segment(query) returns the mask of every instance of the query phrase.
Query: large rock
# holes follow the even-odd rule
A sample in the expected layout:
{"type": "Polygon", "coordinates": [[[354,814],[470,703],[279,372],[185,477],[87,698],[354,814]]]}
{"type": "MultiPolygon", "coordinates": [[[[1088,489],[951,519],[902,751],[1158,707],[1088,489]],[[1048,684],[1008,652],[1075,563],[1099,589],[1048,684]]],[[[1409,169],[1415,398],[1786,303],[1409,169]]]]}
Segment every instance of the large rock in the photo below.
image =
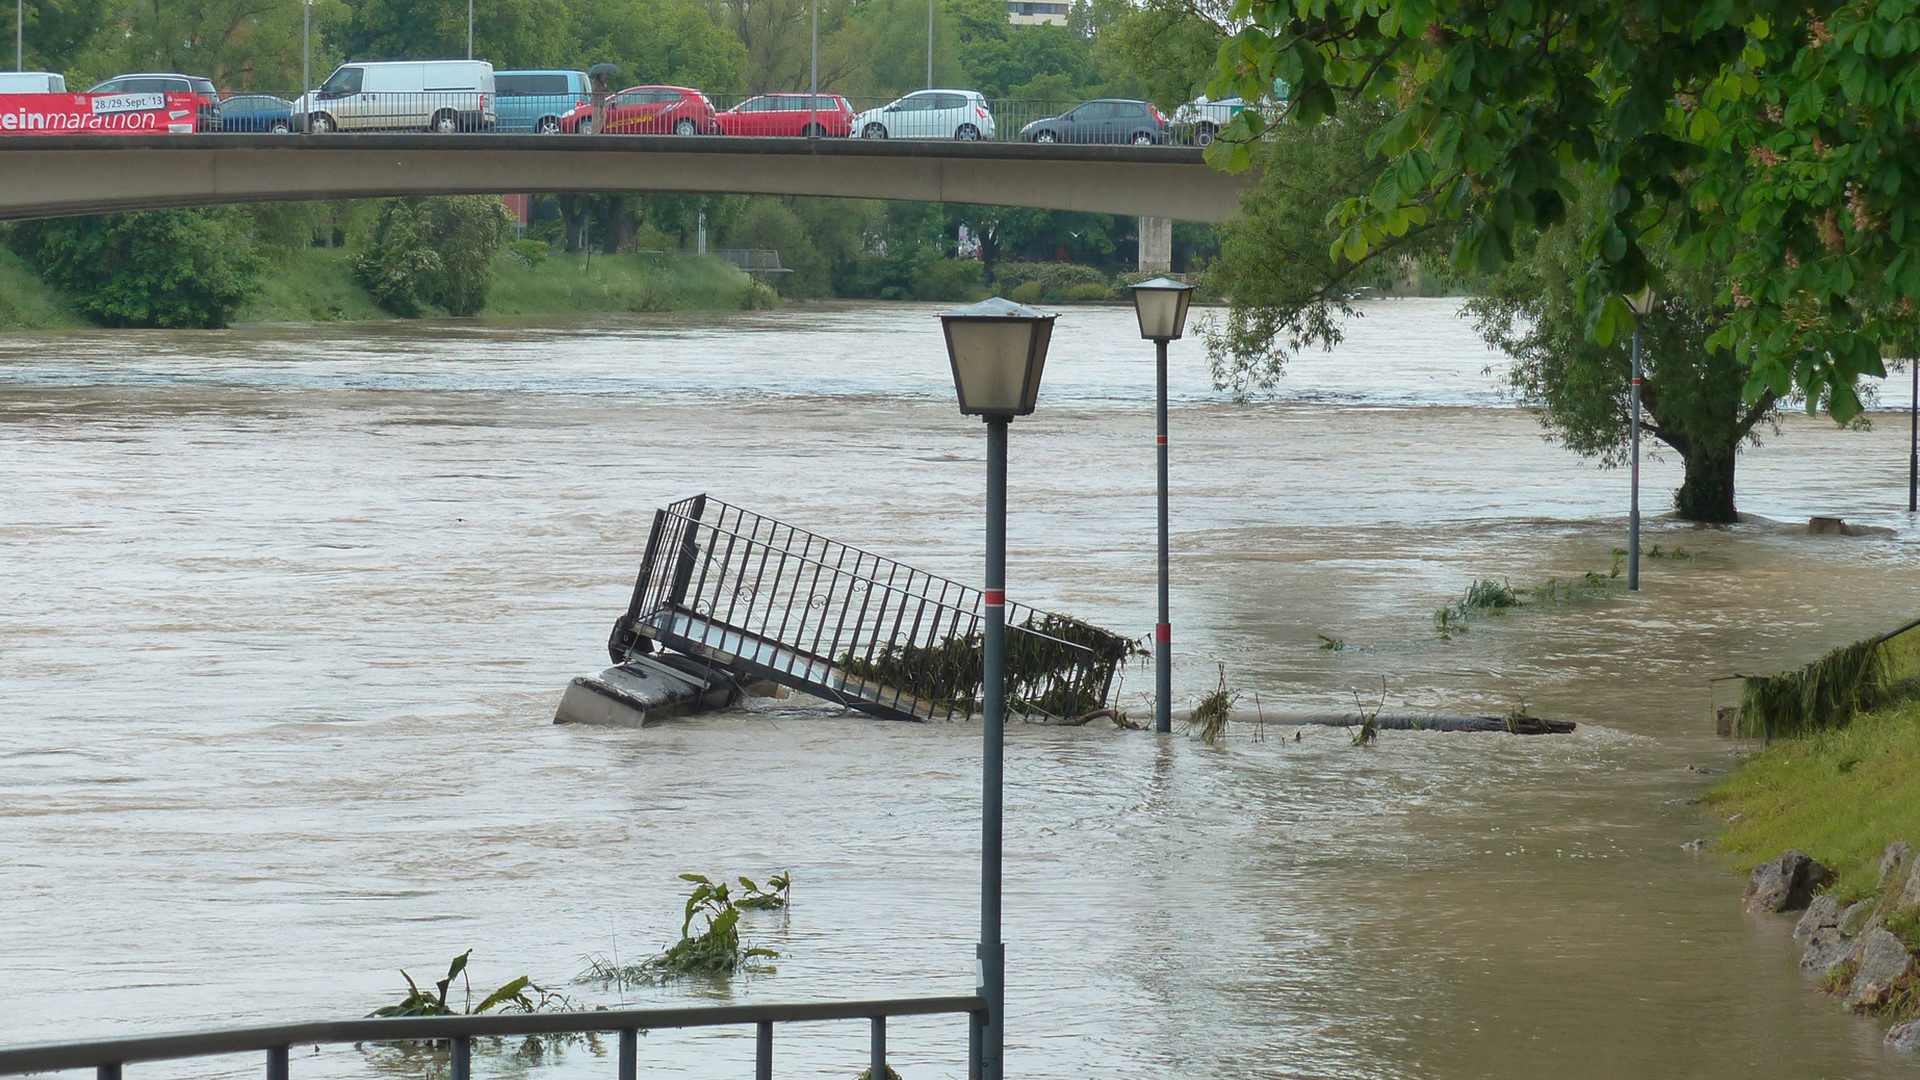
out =
{"type": "Polygon", "coordinates": [[[1902,885],[1913,869],[1915,851],[1906,841],[1897,840],[1886,848],[1879,863],[1878,889],[1884,894],[1891,887],[1902,885]]]}
{"type": "Polygon", "coordinates": [[[1876,1009],[1887,1002],[1895,982],[1907,974],[1912,965],[1912,959],[1902,941],[1884,928],[1875,928],[1864,937],[1859,947],[1859,967],[1845,1000],[1847,1005],[1860,1010],[1876,1009]]]}
{"type": "Polygon", "coordinates": [[[1844,937],[1834,927],[1822,927],[1812,932],[1806,949],[1800,961],[1800,966],[1823,978],[1836,967],[1851,956],[1857,947],[1856,942],[1844,937]]]}
{"type": "Polygon", "coordinates": [[[1915,860],[1909,873],[1905,884],[1895,904],[1895,909],[1902,910],[1920,907],[1920,860],[1915,860]]]}
{"type": "Polygon", "coordinates": [[[1855,938],[1872,928],[1879,925],[1875,900],[1861,900],[1847,907],[1841,914],[1835,925],[1843,938],[1855,938]]]}
{"type": "Polygon", "coordinates": [[[1886,1037],[1886,1043],[1890,1049],[1907,1052],[1920,1051],[1920,1018],[1896,1025],[1889,1030],[1886,1037]]]}
{"type": "Polygon", "coordinates": [[[1743,898],[1743,904],[1749,912],[1780,912],[1800,910],[1808,905],[1817,891],[1833,881],[1834,872],[1797,849],[1788,849],[1779,858],[1755,867],[1743,898]]]}
{"type": "Polygon", "coordinates": [[[1842,910],[1836,898],[1829,894],[1821,894],[1812,901],[1797,924],[1793,935],[1796,941],[1806,942],[1812,939],[1817,930],[1834,928],[1838,925],[1842,910]]]}

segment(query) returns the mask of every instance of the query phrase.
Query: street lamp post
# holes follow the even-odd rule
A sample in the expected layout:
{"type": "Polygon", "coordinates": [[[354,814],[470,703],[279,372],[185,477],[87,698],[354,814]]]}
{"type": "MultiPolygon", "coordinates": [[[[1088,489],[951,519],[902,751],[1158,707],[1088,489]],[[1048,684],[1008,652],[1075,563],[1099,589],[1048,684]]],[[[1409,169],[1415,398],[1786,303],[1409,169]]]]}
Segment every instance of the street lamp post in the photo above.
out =
{"type": "Polygon", "coordinates": [[[1920,355],[1908,360],[1912,381],[1912,396],[1910,400],[1910,450],[1909,513],[1920,512],[1920,355]]]}
{"type": "Polygon", "coordinates": [[[467,38],[466,59],[471,61],[473,57],[474,35],[474,0],[468,0],[467,11],[467,38]]]}
{"type": "Polygon", "coordinates": [[[1142,338],[1156,343],[1156,374],[1158,537],[1158,617],[1155,629],[1155,733],[1171,733],[1171,639],[1169,589],[1169,549],[1168,342],[1182,337],[1191,299],[1192,287],[1164,276],[1133,285],[1134,301],[1142,338]]]}
{"type": "Polygon", "coordinates": [[[24,72],[24,0],[17,0],[16,7],[16,71],[24,72]]]}
{"type": "Polygon", "coordinates": [[[934,27],[934,0],[929,0],[928,21],[926,80],[925,86],[932,89],[933,83],[933,49],[934,27]]]}
{"type": "Polygon", "coordinates": [[[303,0],[303,47],[302,86],[303,96],[310,94],[312,90],[310,65],[311,57],[310,34],[310,24],[311,0],[303,0]]]}
{"type": "Polygon", "coordinates": [[[1640,508],[1639,503],[1642,364],[1641,357],[1641,324],[1653,308],[1655,300],[1653,289],[1649,285],[1627,300],[1635,316],[1631,350],[1630,417],[1631,429],[1631,485],[1628,584],[1629,591],[1637,591],[1639,587],[1640,538],[1640,508]]]}
{"type": "Polygon", "coordinates": [[[986,1080],[1002,1080],[1004,1073],[1005,949],[1001,939],[1002,802],[1005,706],[1005,525],[1007,434],[1011,418],[1033,413],[1055,316],[995,297],[941,316],[960,412],[983,417],[988,429],[988,469],[984,591],[985,621],[983,640],[983,771],[981,897],[981,933],[976,955],[979,994],[986,1004],[986,1023],[975,1031],[970,1075],[986,1080]]]}

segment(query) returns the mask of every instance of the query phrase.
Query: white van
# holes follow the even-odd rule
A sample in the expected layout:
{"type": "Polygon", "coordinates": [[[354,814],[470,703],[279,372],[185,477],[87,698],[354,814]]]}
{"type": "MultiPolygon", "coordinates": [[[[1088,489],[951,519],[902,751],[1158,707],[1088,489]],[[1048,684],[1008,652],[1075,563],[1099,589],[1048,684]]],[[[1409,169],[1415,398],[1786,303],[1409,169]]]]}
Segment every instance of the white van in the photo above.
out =
{"type": "Polygon", "coordinates": [[[0,76],[0,94],[66,93],[66,86],[64,76],[60,74],[41,72],[2,72],[0,76]]]}
{"type": "Polygon", "coordinates": [[[400,62],[361,62],[342,65],[319,87],[293,102],[293,116],[311,132],[386,131],[477,132],[491,130],[496,122],[495,83],[492,65],[484,61],[408,61],[400,62]]]}

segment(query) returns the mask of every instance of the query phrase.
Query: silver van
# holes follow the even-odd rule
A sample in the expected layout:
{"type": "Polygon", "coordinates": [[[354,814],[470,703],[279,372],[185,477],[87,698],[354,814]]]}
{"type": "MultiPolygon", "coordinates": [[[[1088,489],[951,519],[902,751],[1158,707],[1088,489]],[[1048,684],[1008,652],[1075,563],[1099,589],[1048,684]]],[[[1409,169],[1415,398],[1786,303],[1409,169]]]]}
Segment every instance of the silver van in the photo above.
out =
{"type": "Polygon", "coordinates": [[[0,94],[66,93],[66,83],[63,75],[43,72],[0,72],[0,94]]]}
{"type": "Polygon", "coordinates": [[[496,122],[495,75],[490,63],[483,61],[404,61],[396,62],[359,62],[342,65],[319,87],[295,100],[292,111],[297,125],[316,134],[340,131],[383,131],[478,132],[491,130],[496,122]]]}

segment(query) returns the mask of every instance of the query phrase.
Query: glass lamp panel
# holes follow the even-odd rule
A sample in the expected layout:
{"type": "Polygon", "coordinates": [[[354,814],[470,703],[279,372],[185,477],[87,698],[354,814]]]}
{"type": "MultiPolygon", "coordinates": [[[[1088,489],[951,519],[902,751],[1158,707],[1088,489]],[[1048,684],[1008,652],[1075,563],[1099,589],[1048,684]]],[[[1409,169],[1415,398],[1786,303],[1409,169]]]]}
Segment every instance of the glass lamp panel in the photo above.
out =
{"type": "Polygon", "coordinates": [[[1162,276],[1133,286],[1134,300],[1142,337],[1148,339],[1177,339],[1182,336],[1191,298],[1191,286],[1162,276]]]}
{"type": "Polygon", "coordinates": [[[1050,341],[1053,316],[997,297],[944,315],[943,324],[960,407],[963,414],[1008,416],[1029,415],[1036,405],[1046,348],[1050,341]]]}

